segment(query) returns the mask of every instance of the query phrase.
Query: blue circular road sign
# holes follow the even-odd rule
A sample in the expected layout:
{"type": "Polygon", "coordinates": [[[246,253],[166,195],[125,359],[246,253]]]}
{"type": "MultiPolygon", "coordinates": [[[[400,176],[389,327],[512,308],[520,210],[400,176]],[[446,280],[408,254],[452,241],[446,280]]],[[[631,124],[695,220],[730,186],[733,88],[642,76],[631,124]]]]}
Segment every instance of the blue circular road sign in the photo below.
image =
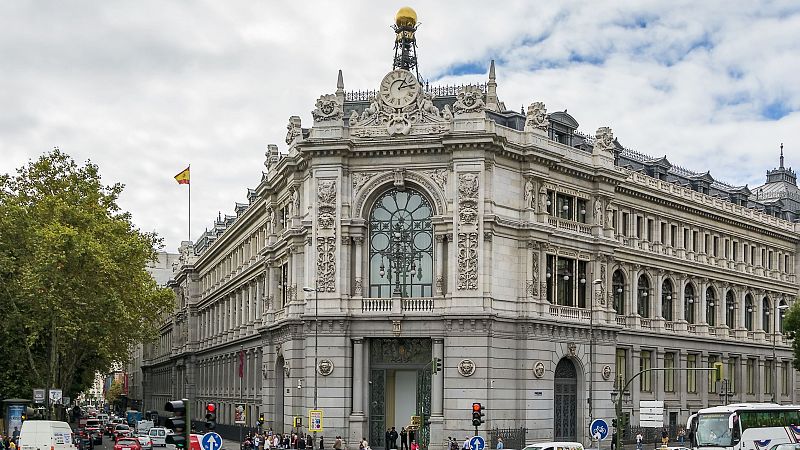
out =
{"type": "Polygon", "coordinates": [[[608,436],[609,430],[608,424],[604,420],[600,419],[596,419],[591,422],[590,428],[590,433],[593,438],[596,436],[601,440],[604,440],[608,436]]]}

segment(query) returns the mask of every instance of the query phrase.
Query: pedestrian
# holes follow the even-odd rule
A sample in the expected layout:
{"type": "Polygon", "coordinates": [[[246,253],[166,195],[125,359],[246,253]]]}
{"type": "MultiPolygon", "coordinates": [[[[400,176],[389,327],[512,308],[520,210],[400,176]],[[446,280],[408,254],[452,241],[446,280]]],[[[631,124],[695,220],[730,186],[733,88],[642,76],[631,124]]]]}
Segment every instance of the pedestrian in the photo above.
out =
{"type": "Polygon", "coordinates": [[[319,441],[319,447],[318,445],[319,450],[324,450],[323,436],[320,436],[319,441]]]}
{"type": "Polygon", "coordinates": [[[314,448],[313,437],[310,433],[306,435],[306,448],[309,450],[313,450],[314,448]]]}
{"type": "Polygon", "coordinates": [[[408,432],[405,427],[401,427],[400,435],[401,445],[401,450],[409,450],[408,443],[408,432]]]}
{"type": "Polygon", "coordinates": [[[301,435],[297,437],[297,441],[296,448],[299,450],[305,450],[306,448],[306,439],[301,435]]]}
{"type": "Polygon", "coordinates": [[[387,428],[387,429],[385,433],[385,448],[387,449],[391,449],[391,428],[387,428]]]}
{"type": "Polygon", "coordinates": [[[337,435],[335,439],[334,444],[333,446],[334,450],[342,450],[342,440],[341,436],[337,435]]]}
{"type": "Polygon", "coordinates": [[[497,441],[496,449],[499,450],[503,450],[504,448],[504,444],[502,438],[503,437],[498,436],[497,441]]]}
{"type": "Polygon", "coordinates": [[[397,449],[397,444],[398,434],[395,427],[393,425],[389,434],[390,445],[389,449],[397,449]]]}
{"type": "Polygon", "coordinates": [[[685,431],[682,427],[678,432],[677,439],[678,442],[682,444],[685,442],[685,431]]]}
{"type": "Polygon", "coordinates": [[[643,442],[642,444],[643,438],[641,432],[638,432],[636,436],[636,449],[638,450],[642,450],[643,446],[642,448],[643,442]]]}
{"type": "Polygon", "coordinates": [[[416,441],[416,440],[411,441],[410,450],[419,450],[419,446],[416,441]]]}
{"type": "Polygon", "coordinates": [[[450,443],[449,448],[449,450],[459,450],[459,447],[457,439],[450,437],[448,438],[450,443]]]}
{"type": "Polygon", "coordinates": [[[667,446],[669,441],[669,438],[668,433],[666,428],[662,428],[662,433],[661,438],[662,446],[667,446]]]}
{"type": "Polygon", "coordinates": [[[462,447],[463,450],[470,450],[470,440],[469,436],[467,436],[464,441],[462,447]]]}

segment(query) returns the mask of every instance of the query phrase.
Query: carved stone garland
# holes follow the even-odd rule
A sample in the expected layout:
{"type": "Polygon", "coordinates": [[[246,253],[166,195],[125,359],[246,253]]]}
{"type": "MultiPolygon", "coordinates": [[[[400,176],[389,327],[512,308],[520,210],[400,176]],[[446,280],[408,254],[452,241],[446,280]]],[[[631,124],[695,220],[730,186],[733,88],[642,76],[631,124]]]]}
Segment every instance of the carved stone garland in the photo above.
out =
{"type": "Polygon", "coordinates": [[[381,97],[370,97],[369,104],[360,117],[354,110],[349,118],[349,125],[352,135],[360,137],[395,136],[399,135],[439,133],[449,131],[452,114],[447,106],[442,113],[433,103],[433,95],[422,91],[410,105],[400,108],[387,104],[381,97]]]}
{"type": "Polygon", "coordinates": [[[318,197],[317,236],[317,289],[321,292],[335,292],[336,255],[336,231],[335,227],[336,207],[336,180],[331,180],[319,181],[317,193],[318,197]]]}
{"type": "Polygon", "coordinates": [[[479,179],[476,173],[461,173],[458,178],[459,210],[459,220],[457,240],[458,250],[458,273],[457,290],[476,290],[478,282],[478,225],[477,214],[479,186],[479,179]]]}

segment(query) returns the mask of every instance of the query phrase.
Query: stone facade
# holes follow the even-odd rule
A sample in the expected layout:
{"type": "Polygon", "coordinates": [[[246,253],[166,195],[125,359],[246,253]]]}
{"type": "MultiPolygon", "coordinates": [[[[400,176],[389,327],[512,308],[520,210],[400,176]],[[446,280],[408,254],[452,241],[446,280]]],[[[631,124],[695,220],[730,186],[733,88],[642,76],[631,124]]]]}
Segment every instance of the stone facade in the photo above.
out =
{"type": "MultiPolygon", "coordinates": [[[[199,420],[204,402],[218,402],[220,423],[231,423],[234,403],[247,403],[249,426],[264,412],[268,426],[283,430],[314,406],[314,391],[325,416],[325,436],[344,435],[352,449],[361,436],[375,436],[375,426],[405,426],[409,419],[396,417],[395,423],[375,422],[377,398],[374,344],[398,345],[387,361],[414,368],[414,357],[442,358],[443,372],[430,376],[429,401],[431,447],[441,446],[446,437],[469,434],[471,402],[484,403],[488,428],[527,427],[529,441],[568,436],[587,442],[588,394],[593,393],[593,417],[612,418],[614,411],[611,397],[620,374],[626,380],[646,367],[707,367],[719,360],[732,370],[733,401],[769,401],[770,374],[777,373],[777,401],[797,403],[797,382],[788,341],[777,332],[779,305],[792,304],[798,292],[800,225],[764,212],[753,200],[735,202],[716,194],[725,188],[696,174],[623,148],[606,126],[590,137],[577,132],[577,121],[562,112],[547,114],[543,102],[532,103],[527,115],[506,110],[498,100],[493,66],[487,85],[421,90],[402,111],[380,97],[380,91],[345,93],[341,75],[335,92],[319,97],[310,129],[295,116],[289,120],[286,152],[269,145],[263,177],[232,216],[221,217],[194,245],[184,245],[170,285],[178,295],[175,311],[163,324],[161,339],[144,350],[144,408],[161,410],[169,398],[189,397],[199,420]],[[421,251],[408,261],[376,245],[376,201],[389,191],[396,199],[418,194],[429,207],[431,265],[421,251]],[[575,376],[555,374],[565,359],[575,370],[575,376]],[[399,275],[420,278],[400,287],[399,275]],[[555,390],[565,382],[574,390],[568,395],[555,390]],[[574,430],[557,429],[560,421],[574,424],[574,430]],[[244,377],[238,377],[239,354],[244,362],[244,377]],[[558,409],[572,401],[573,412],[558,409]],[[386,285],[384,271],[394,280],[386,285]]],[[[690,411],[722,402],[704,372],[677,371],[671,376],[657,372],[626,390],[624,410],[636,411],[639,400],[665,400],[665,422],[684,423],[690,411]]],[[[388,247],[410,244],[391,230],[388,247]]]]}

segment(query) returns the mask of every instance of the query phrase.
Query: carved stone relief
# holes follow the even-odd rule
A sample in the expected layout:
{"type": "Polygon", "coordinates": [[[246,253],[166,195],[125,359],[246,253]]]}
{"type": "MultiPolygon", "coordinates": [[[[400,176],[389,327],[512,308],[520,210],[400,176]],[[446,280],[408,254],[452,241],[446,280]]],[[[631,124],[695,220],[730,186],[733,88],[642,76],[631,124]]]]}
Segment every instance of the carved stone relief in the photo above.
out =
{"type": "Polygon", "coordinates": [[[539,361],[537,361],[534,365],[533,370],[532,368],[533,373],[536,378],[541,378],[544,376],[545,370],[545,366],[543,362],[539,361]]]}
{"type": "Polygon", "coordinates": [[[593,153],[597,153],[606,156],[614,157],[613,156],[615,149],[614,138],[612,129],[608,127],[599,127],[596,132],[596,139],[594,144],[593,153]]]}
{"type": "Polygon", "coordinates": [[[549,122],[545,105],[543,102],[532,102],[529,106],[527,110],[525,126],[524,127],[524,131],[531,131],[538,130],[546,132],[549,126],[549,122]]]}
{"type": "Polygon", "coordinates": [[[301,120],[299,116],[292,116],[289,118],[289,122],[287,126],[287,134],[285,140],[286,144],[289,145],[292,143],[295,138],[302,135],[301,120]]]}
{"type": "Polygon", "coordinates": [[[458,260],[459,268],[457,290],[476,290],[478,278],[478,232],[471,232],[469,233],[458,233],[458,260]]]}
{"type": "Polygon", "coordinates": [[[534,250],[532,254],[532,284],[531,295],[535,297],[539,295],[537,290],[539,269],[539,250],[534,250]]]}
{"type": "Polygon", "coordinates": [[[352,184],[352,192],[354,197],[367,182],[374,177],[378,173],[374,172],[355,172],[351,174],[352,184]]]}
{"type": "Polygon", "coordinates": [[[441,190],[443,193],[445,190],[447,179],[447,169],[434,169],[432,170],[427,170],[422,172],[423,174],[432,179],[441,190]]]}
{"type": "Polygon", "coordinates": [[[317,248],[317,289],[321,292],[335,292],[336,256],[336,231],[335,227],[336,207],[336,180],[320,180],[318,185],[317,248]]]}
{"type": "Polygon", "coordinates": [[[319,361],[317,369],[320,375],[325,376],[329,376],[333,372],[334,368],[333,362],[329,359],[323,359],[319,361]]]}
{"type": "Polygon", "coordinates": [[[403,107],[395,107],[386,103],[382,98],[371,96],[369,106],[365,109],[360,118],[351,113],[349,124],[352,135],[359,137],[370,137],[441,133],[450,130],[450,112],[448,108],[443,116],[434,105],[432,93],[421,92],[413,103],[403,107]]]}
{"type": "Polygon", "coordinates": [[[465,359],[460,361],[458,365],[458,370],[459,374],[465,377],[469,377],[475,373],[476,369],[475,362],[470,359],[465,359]]]}
{"type": "Polygon", "coordinates": [[[480,89],[476,86],[467,85],[458,90],[456,102],[453,105],[453,114],[456,116],[467,113],[480,112],[485,109],[485,103],[483,99],[483,94],[480,89]]]}
{"type": "Polygon", "coordinates": [[[315,122],[339,120],[343,117],[343,109],[339,100],[335,94],[328,94],[320,96],[316,103],[316,108],[311,112],[315,122]]]}
{"type": "Polygon", "coordinates": [[[533,209],[536,207],[535,202],[536,185],[534,180],[530,178],[526,178],[523,194],[524,202],[524,208],[533,209]]]}
{"type": "Polygon", "coordinates": [[[463,173],[459,175],[459,184],[458,188],[459,198],[459,216],[461,224],[473,224],[477,223],[477,213],[479,182],[478,175],[474,173],[463,173]]]}

